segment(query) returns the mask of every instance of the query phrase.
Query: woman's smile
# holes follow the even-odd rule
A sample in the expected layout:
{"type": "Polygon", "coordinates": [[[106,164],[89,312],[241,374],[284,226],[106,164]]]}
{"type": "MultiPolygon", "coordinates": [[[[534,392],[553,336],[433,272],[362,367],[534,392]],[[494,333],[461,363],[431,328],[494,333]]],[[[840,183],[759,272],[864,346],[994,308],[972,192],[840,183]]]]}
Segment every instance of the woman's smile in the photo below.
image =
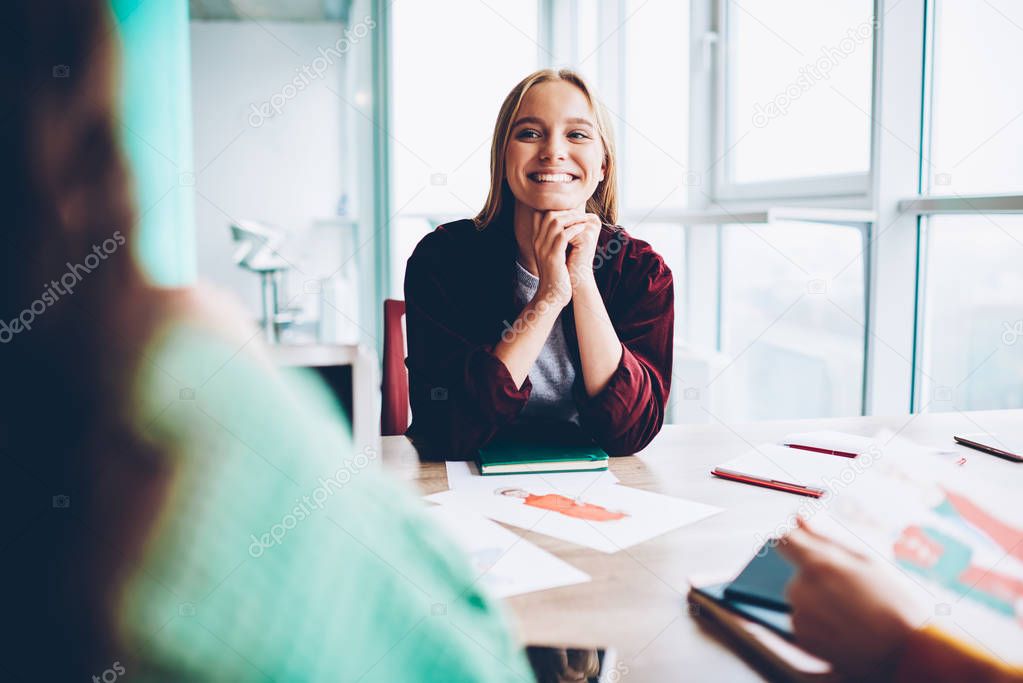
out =
{"type": "Polygon", "coordinates": [[[579,181],[579,176],[570,173],[560,172],[537,172],[526,175],[530,181],[540,185],[547,185],[562,186],[579,181]]]}

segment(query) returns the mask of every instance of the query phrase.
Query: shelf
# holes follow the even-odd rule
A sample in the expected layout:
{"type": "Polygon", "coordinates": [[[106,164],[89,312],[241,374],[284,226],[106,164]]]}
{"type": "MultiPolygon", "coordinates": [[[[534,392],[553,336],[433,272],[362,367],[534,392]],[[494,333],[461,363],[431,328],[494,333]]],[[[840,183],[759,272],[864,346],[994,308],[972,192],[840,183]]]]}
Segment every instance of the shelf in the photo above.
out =
{"type": "Polygon", "coordinates": [[[1023,213],[1023,195],[954,195],[950,196],[923,196],[901,200],[898,204],[898,211],[918,215],[966,213],[1023,213]]]}
{"type": "Polygon", "coordinates": [[[744,223],[767,224],[792,221],[861,226],[876,221],[876,212],[868,210],[812,207],[770,207],[756,210],[730,210],[724,209],[693,211],[653,212],[642,217],[643,222],[669,222],[688,226],[703,225],[718,225],[734,223],[744,223]]]}
{"type": "Polygon", "coordinates": [[[359,355],[360,350],[358,344],[338,344],[334,345],[278,345],[269,347],[271,357],[278,365],[288,367],[323,367],[341,365],[351,365],[355,363],[359,355]]]}

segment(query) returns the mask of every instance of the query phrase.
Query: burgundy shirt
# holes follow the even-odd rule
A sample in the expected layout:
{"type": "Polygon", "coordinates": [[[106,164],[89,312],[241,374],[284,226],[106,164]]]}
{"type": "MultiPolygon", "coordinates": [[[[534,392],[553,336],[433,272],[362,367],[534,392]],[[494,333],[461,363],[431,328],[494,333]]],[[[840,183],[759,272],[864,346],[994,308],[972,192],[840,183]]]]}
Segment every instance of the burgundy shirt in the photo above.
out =
{"type": "MultiPolygon", "coordinates": [[[[513,327],[521,308],[514,299],[517,247],[511,222],[499,220],[479,231],[469,219],[442,225],[422,239],[407,262],[405,281],[406,318],[410,396],[413,420],[408,432],[426,459],[473,459],[478,449],[504,430],[520,427],[517,419],[532,390],[529,378],[518,388],[503,362],[492,353],[503,332],[513,327]]],[[[662,258],[645,242],[629,235],[621,227],[604,225],[598,239],[594,267],[596,283],[623,349],[621,362],[603,391],[589,398],[580,380],[574,390],[582,430],[610,455],[632,454],[644,448],[661,429],[669,393],[673,350],[674,302],[672,274],[662,258]]],[[[563,317],[566,342],[578,345],[571,304],[563,317]]]]}

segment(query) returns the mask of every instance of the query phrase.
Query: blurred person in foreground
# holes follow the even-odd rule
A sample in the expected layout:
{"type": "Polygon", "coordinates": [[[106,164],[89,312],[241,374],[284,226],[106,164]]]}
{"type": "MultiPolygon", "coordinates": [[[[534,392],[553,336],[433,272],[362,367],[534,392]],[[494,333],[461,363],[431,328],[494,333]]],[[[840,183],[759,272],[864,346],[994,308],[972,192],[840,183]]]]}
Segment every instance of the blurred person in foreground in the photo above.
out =
{"type": "Polygon", "coordinates": [[[778,546],[779,551],[797,566],[797,572],[788,589],[794,631],[799,644],[808,651],[832,663],[836,672],[845,680],[854,680],[943,683],[957,681],[976,683],[1023,683],[1023,670],[1011,667],[987,653],[966,644],[929,623],[927,610],[915,602],[900,584],[901,578],[879,560],[848,548],[816,532],[800,517],[798,526],[778,546]]]}
{"type": "Polygon", "coordinates": [[[0,139],[9,180],[3,184],[3,287],[0,296],[0,374],[5,382],[0,430],[8,487],[8,632],[15,636],[4,664],[5,680],[247,680],[480,681],[531,680],[526,657],[511,637],[494,604],[476,589],[468,564],[452,544],[425,519],[415,498],[374,471],[375,452],[351,442],[339,412],[323,387],[308,377],[284,376],[261,357],[255,331],[233,307],[195,290],[162,290],[148,284],[133,258],[139,217],[120,147],[115,98],[118,45],[108,5],[101,0],[34,2],[19,0],[6,6],[0,139]]]}

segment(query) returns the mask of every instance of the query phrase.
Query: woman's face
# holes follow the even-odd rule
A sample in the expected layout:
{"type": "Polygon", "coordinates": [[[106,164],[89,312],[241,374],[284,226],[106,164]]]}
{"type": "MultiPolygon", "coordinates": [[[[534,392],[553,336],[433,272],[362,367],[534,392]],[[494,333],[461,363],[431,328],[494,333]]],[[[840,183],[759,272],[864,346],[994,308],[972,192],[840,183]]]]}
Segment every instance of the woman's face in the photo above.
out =
{"type": "Polygon", "coordinates": [[[541,211],[583,208],[605,175],[604,148],[596,127],[595,117],[584,93],[573,84],[563,81],[547,81],[531,87],[523,98],[508,140],[505,161],[505,177],[517,201],[533,209],[541,211]]]}

